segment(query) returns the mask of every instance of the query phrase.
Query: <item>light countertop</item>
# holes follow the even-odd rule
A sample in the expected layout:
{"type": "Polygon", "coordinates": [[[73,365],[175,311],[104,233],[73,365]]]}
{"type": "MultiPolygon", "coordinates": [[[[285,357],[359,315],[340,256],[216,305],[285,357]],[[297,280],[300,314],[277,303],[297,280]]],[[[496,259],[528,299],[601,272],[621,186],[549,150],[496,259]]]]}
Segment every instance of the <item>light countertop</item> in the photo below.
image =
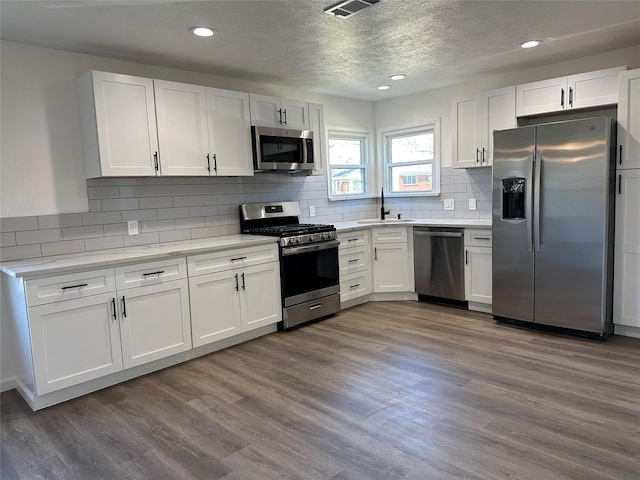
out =
{"type": "Polygon", "coordinates": [[[151,261],[176,256],[182,256],[252,246],[263,245],[278,242],[277,238],[273,237],[253,235],[243,235],[239,234],[160,244],[151,244],[76,254],[46,257],[7,262],[0,265],[0,272],[15,277],[30,277],[68,273],[74,271],[133,263],[143,261],[151,261]]]}
{"type": "Polygon", "coordinates": [[[391,217],[383,221],[376,219],[357,220],[346,222],[335,223],[338,232],[367,228],[385,226],[428,226],[470,228],[491,228],[492,224],[492,219],[403,219],[399,220],[395,218],[391,217]]]}

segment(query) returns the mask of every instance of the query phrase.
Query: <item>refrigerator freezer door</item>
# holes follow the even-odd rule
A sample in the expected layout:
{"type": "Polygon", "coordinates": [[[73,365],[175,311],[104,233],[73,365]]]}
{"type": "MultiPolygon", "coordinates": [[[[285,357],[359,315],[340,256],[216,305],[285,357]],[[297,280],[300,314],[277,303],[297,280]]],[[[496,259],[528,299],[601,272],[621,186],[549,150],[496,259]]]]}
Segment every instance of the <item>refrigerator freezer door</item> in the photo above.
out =
{"type": "Polygon", "coordinates": [[[536,199],[540,227],[534,237],[539,239],[539,251],[535,255],[535,323],[599,333],[603,332],[606,313],[606,255],[610,138],[611,122],[607,117],[540,125],[537,128],[537,157],[543,161],[538,165],[540,192],[536,199]]]}
{"type": "Polygon", "coordinates": [[[493,299],[492,312],[496,316],[531,322],[533,321],[534,269],[534,255],[532,249],[532,188],[531,174],[535,142],[535,126],[494,132],[493,185],[493,241],[492,245],[493,299]]]}

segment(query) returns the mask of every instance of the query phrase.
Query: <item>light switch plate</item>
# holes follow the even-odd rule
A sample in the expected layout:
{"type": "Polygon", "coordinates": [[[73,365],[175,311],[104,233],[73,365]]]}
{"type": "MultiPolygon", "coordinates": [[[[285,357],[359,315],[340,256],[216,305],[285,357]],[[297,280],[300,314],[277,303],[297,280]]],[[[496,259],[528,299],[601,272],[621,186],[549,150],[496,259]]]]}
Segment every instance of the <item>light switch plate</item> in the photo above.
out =
{"type": "Polygon", "coordinates": [[[316,210],[315,206],[309,206],[309,216],[312,217],[316,216],[316,210]]]}
{"type": "Polygon", "coordinates": [[[138,221],[136,220],[129,220],[131,221],[127,221],[128,231],[128,235],[137,235],[139,234],[138,221]]]}
{"type": "Polygon", "coordinates": [[[444,199],[444,210],[454,210],[455,208],[455,203],[454,199],[444,199]]]}
{"type": "Polygon", "coordinates": [[[475,198],[472,198],[468,199],[468,209],[472,211],[475,211],[477,208],[477,203],[475,198]]]}

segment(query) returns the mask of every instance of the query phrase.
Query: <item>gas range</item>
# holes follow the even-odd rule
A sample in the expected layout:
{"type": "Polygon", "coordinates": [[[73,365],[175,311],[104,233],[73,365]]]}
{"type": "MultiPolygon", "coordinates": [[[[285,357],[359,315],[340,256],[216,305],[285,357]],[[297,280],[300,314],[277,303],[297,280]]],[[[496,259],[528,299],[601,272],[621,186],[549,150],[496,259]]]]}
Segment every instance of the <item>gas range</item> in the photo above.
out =
{"type": "Polygon", "coordinates": [[[279,243],[281,247],[309,244],[333,240],[337,238],[336,228],[332,225],[324,224],[299,224],[300,211],[297,202],[283,202],[270,204],[244,204],[240,206],[241,233],[281,237],[279,243]]]}
{"type": "Polygon", "coordinates": [[[334,314],[340,310],[338,247],[337,233],[334,225],[316,224],[303,224],[299,222],[300,210],[297,202],[277,202],[265,204],[240,204],[240,224],[242,233],[279,237],[280,251],[280,278],[283,313],[283,319],[278,325],[280,329],[288,329],[307,322],[334,314]]]}

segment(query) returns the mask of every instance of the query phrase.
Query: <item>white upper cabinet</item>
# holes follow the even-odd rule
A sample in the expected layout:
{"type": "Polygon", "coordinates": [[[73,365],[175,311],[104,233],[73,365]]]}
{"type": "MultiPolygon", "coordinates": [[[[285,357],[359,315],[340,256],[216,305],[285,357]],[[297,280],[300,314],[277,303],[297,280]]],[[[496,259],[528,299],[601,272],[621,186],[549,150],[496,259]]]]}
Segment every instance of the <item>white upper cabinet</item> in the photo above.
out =
{"type": "Polygon", "coordinates": [[[210,162],[209,153],[209,138],[207,122],[207,111],[205,87],[180,83],[158,80],[154,80],[155,95],[159,144],[161,174],[167,176],[176,176],[185,175],[198,176],[209,175],[210,162]]]}
{"type": "Polygon", "coordinates": [[[640,168],[640,69],[621,72],[619,76],[618,126],[617,133],[618,140],[617,165],[618,169],[640,168]]]}
{"type": "Polygon", "coordinates": [[[260,126],[306,130],[310,130],[309,111],[309,105],[305,102],[264,95],[250,94],[251,125],[260,126]]]}
{"type": "Polygon", "coordinates": [[[248,94],[244,93],[179,83],[155,80],[161,171],[163,175],[180,175],[203,176],[213,175],[236,176],[253,175],[248,94]]]}
{"type": "Polygon", "coordinates": [[[85,170],[87,178],[115,176],[154,176],[158,174],[157,164],[158,147],[156,125],[156,115],[152,79],[95,71],[88,71],[78,79],[80,113],[83,137],[83,149],[85,160],[85,170]]]}
{"type": "Polygon", "coordinates": [[[251,141],[249,95],[245,93],[213,88],[206,88],[206,103],[211,157],[210,162],[212,174],[223,176],[250,176],[254,175],[251,141]]]}
{"type": "Polygon", "coordinates": [[[627,67],[615,67],[607,69],[562,77],[520,85],[516,86],[516,104],[517,116],[527,116],[573,109],[613,104],[618,101],[618,74],[627,67]]]}
{"type": "Polygon", "coordinates": [[[488,166],[492,165],[493,145],[493,131],[516,127],[515,102],[515,87],[508,87],[471,95],[454,98],[452,102],[452,137],[453,143],[452,148],[454,168],[471,168],[488,166]]]}
{"type": "Polygon", "coordinates": [[[321,175],[325,174],[326,170],[328,150],[328,141],[325,128],[323,105],[319,104],[309,103],[309,109],[310,129],[313,133],[314,167],[312,173],[314,175],[321,175]]]}

